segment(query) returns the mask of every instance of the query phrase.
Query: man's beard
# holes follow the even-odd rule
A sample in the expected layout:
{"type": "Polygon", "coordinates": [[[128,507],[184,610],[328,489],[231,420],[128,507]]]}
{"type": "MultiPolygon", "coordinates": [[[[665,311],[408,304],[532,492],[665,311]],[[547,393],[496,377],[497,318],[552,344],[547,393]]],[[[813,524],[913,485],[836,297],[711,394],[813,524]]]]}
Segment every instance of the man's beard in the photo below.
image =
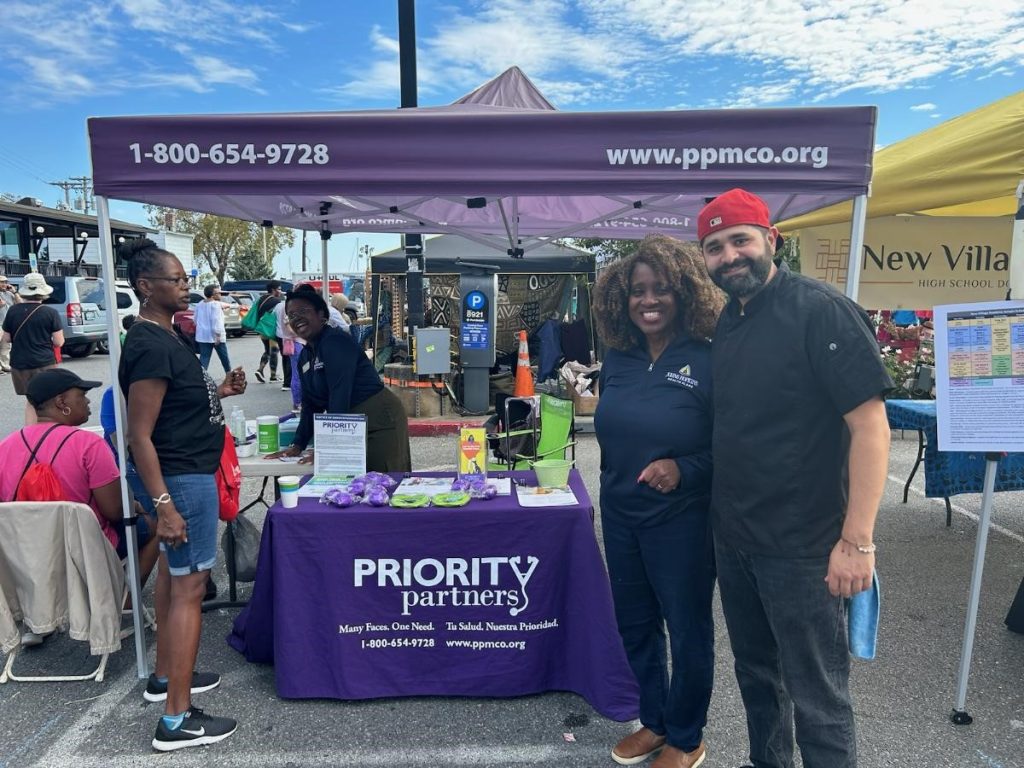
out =
{"type": "Polygon", "coordinates": [[[756,259],[744,257],[726,266],[719,267],[711,276],[713,282],[725,291],[731,298],[746,298],[758,292],[767,282],[772,263],[771,258],[766,251],[761,258],[756,259]],[[745,273],[724,277],[722,273],[728,269],[733,268],[739,264],[744,264],[749,268],[745,273]]]}

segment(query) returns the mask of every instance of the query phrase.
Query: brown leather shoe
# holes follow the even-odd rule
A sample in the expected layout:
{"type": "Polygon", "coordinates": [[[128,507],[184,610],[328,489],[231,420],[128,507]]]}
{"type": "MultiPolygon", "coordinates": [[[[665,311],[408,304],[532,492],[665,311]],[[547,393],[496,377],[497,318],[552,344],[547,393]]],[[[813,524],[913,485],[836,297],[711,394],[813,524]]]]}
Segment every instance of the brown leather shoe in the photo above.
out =
{"type": "Polygon", "coordinates": [[[643,727],[639,730],[622,739],[611,752],[612,760],[621,765],[633,765],[643,761],[665,744],[666,736],[653,733],[649,728],[643,727]]]}
{"type": "Polygon", "coordinates": [[[702,743],[691,752],[686,752],[667,744],[650,768],[696,768],[704,762],[706,755],[705,745],[702,743]]]}

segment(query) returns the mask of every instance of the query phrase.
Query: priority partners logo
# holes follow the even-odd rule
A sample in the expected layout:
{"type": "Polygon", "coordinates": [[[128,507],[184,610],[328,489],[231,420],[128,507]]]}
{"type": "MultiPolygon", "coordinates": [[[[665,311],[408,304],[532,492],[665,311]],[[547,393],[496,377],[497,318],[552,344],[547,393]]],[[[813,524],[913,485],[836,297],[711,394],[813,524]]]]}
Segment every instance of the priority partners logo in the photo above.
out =
{"type": "Polygon", "coordinates": [[[354,583],[355,588],[380,587],[400,587],[401,615],[410,616],[415,608],[492,606],[506,611],[515,618],[529,606],[527,587],[540,561],[538,557],[514,555],[466,558],[425,558],[419,559],[357,558],[353,561],[354,583]]]}

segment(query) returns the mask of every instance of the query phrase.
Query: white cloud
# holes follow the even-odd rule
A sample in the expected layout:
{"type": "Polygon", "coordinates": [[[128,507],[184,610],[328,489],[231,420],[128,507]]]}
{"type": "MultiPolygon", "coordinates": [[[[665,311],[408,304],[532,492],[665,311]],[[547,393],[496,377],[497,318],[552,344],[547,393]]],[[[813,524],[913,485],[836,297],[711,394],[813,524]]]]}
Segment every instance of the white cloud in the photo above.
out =
{"type": "Polygon", "coordinates": [[[930,111],[935,110],[937,105],[933,103],[927,102],[929,103],[924,103],[910,106],[909,109],[912,111],[930,111]]]}
{"type": "Polygon", "coordinates": [[[992,0],[982,5],[972,0],[875,0],[870,3],[852,4],[845,0],[821,0],[813,5],[796,0],[734,0],[726,5],[717,0],[579,0],[589,15],[659,42],[665,51],[694,57],[712,65],[724,58],[761,65],[779,65],[801,81],[802,95],[810,99],[831,97],[851,90],[890,91],[918,84],[935,75],[965,70],[979,75],[1002,65],[1016,65],[1024,56],[1024,7],[1016,0],[992,0]]]}
{"type": "Polygon", "coordinates": [[[302,34],[316,25],[287,20],[273,3],[247,3],[242,5],[224,0],[49,0],[7,0],[4,5],[4,27],[18,32],[0,37],[0,58],[16,76],[9,86],[10,91],[30,96],[35,104],[43,93],[50,100],[72,100],[84,93],[116,93],[139,88],[161,87],[173,91],[206,92],[220,86],[237,87],[262,93],[259,71],[232,60],[245,55],[252,57],[252,47],[280,51],[284,35],[302,34]]]}
{"type": "MultiPolygon", "coordinates": [[[[644,87],[654,82],[640,67],[631,72],[628,66],[647,59],[649,54],[642,41],[627,41],[613,31],[569,21],[569,4],[555,0],[491,0],[474,5],[479,9],[474,16],[465,10],[455,12],[434,30],[418,29],[417,75],[420,93],[426,95],[455,86],[467,92],[513,65],[521,67],[557,106],[616,97],[616,89],[644,87]]],[[[351,73],[350,79],[331,91],[336,94],[376,98],[393,91],[398,81],[398,43],[383,47],[379,29],[371,32],[371,41],[379,56],[364,68],[351,73]]]]}
{"type": "MultiPolygon", "coordinates": [[[[604,102],[658,93],[663,104],[680,94],[673,79],[682,76],[698,86],[717,78],[725,95],[696,104],[692,93],[686,99],[691,106],[758,106],[791,102],[819,102],[853,91],[869,93],[923,88],[937,75],[983,77],[993,73],[1018,75],[1024,55],[1024,5],[1017,0],[879,0],[855,5],[847,0],[731,0],[574,0],[476,0],[450,12],[434,28],[419,23],[419,91],[428,96],[440,85],[470,89],[512,65],[519,65],[558,106],[604,102]],[[751,72],[748,86],[724,79],[738,70],[751,72]]],[[[397,81],[397,42],[387,49],[374,40],[376,55],[330,92],[341,98],[381,99],[392,103],[397,81]]]]}

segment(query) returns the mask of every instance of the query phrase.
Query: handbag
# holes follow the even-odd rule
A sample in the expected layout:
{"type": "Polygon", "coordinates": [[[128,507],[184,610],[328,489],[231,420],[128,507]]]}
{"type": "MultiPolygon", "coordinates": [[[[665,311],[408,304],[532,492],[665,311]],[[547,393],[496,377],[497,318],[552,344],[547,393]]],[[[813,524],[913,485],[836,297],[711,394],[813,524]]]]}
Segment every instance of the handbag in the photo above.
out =
{"type": "Polygon", "coordinates": [[[236,519],[239,513],[240,503],[241,482],[242,478],[233,435],[226,427],[224,444],[220,461],[215,477],[218,491],[219,515],[220,520],[231,522],[236,519]]]}
{"type": "Polygon", "coordinates": [[[241,324],[243,328],[253,331],[262,337],[269,340],[275,339],[277,335],[277,319],[275,313],[269,310],[262,312],[262,308],[269,297],[265,297],[255,308],[247,313],[241,324]]]}
{"type": "Polygon", "coordinates": [[[221,537],[221,546],[225,556],[225,562],[229,578],[235,581],[250,582],[255,581],[259,554],[261,534],[259,528],[246,516],[240,514],[230,525],[234,538],[234,557],[232,558],[228,541],[229,531],[227,527],[221,537]]]}

